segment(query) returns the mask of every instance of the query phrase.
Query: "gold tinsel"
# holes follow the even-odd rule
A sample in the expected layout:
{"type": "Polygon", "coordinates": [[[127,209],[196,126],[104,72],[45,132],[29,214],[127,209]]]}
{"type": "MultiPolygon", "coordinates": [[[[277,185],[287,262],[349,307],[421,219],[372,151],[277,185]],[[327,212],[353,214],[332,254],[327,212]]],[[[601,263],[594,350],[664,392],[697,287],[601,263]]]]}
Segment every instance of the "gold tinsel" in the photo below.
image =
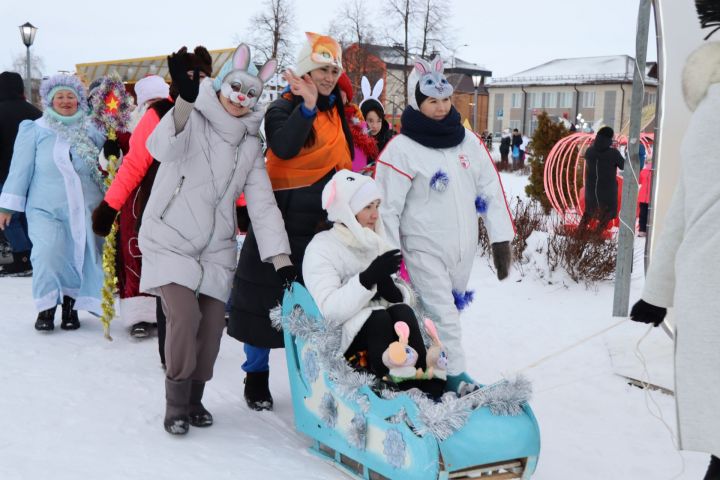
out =
{"type": "MultiPolygon", "coordinates": [[[[117,284],[116,269],[116,246],[117,220],[113,225],[109,234],[106,238],[103,250],[102,266],[105,273],[105,277],[102,292],[102,314],[101,321],[103,325],[105,339],[112,340],[109,331],[111,322],[115,315],[114,300],[114,296],[117,284]]],[[[118,158],[113,155],[108,158],[107,175],[105,182],[106,187],[109,187],[113,180],[117,171],[117,167],[118,158]]],[[[108,140],[116,140],[116,134],[114,130],[110,129],[107,136],[108,140]]]]}

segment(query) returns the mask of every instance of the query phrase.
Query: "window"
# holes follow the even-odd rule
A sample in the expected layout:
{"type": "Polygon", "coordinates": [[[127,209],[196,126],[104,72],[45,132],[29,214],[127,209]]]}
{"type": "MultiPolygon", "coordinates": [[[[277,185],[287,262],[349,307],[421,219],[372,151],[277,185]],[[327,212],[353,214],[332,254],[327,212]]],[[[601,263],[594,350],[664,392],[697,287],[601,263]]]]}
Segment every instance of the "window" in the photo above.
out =
{"type": "Polygon", "coordinates": [[[560,92],[559,95],[559,103],[558,107],[561,108],[572,108],[573,94],[573,92],[560,92]]]}
{"type": "Polygon", "coordinates": [[[521,108],[522,106],[522,94],[520,93],[512,93],[511,98],[511,108],[521,108]]]}
{"type": "Polygon", "coordinates": [[[532,108],[542,108],[542,93],[536,92],[530,94],[531,96],[531,101],[530,103],[532,108]]]}
{"type": "Polygon", "coordinates": [[[557,92],[545,92],[547,93],[543,93],[543,106],[546,108],[556,108],[557,106],[557,96],[558,96],[557,92]]]}
{"type": "Polygon", "coordinates": [[[593,91],[591,92],[581,92],[581,107],[584,108],[594,108],[595,106],[595,92],[593,91]]]}
{"type": "Polygon", "coordinates": [[[643,104],[644,106],[651,105],[655,105],[657,100],[657,95],[655,92],[649,93],[646,92],[644,96],[644,100],[643,104]]]}
{"type": "Polygon", "coordinates": [[[532,136],[537,128],[539,123],[537,119],[532,119],[530,125],[530,130],[528,133],[529,136],[532,136]]]}
{"type": "Polygon", "coordinates": [[[521,121],[519,120],[510,120],[509,123],[509,128],[512,130],[517,128],[519,130],[521,127],[521,121]]]}

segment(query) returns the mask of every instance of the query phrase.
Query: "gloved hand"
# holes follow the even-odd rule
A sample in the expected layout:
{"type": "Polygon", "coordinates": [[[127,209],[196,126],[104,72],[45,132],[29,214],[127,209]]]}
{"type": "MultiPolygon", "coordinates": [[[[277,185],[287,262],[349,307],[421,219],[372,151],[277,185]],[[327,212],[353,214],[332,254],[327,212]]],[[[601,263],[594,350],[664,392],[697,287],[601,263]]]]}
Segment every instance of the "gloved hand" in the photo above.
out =
{"type": "Polygon", "coordinates": [[[667,309],[650,304],[641,299],[633,305],[630,314],[630,319],[637,322],[652,324],[656,327],[662,323],[667,313],[667,309]]]}
{"type": "Polygon", "coordinates": [[[103,146],[103,153],[106,159],[110,159],[111,156],[115,156],[115,157],[120,159],[121,151],[118,140],[113,140],[107,139],[103,146]]]}
{"type": "Polygon", "coordinates": [[[403,301],[402,293],[398,287],[390,276],[383,276],[377,283],[377,291],[378,295],[386,300],[391,303],[399,303],[403,301]]]}
{"type": "Polygon", "coordinates": [[[293,282],[297,280],[297,270],[294,265],[289,265],[282,267],[275,272],[281,277],[283,282],[283,286],[285,289],[289,289],[293,282]]]}
{"type": "Polygon", "coordinates": [[[194,103],[198,95],[199,91],[200,76],[198,67],[193,69],[192,79],[187,73],[189,69],[187,57],[187,47],[182,47],[181,49],[167,57],[168,68],[173,84],[182,98],[189,103],[194,103]]]}
{"type": "Polygon", "coordinates": [[[245,233],[248,231],[250,224],[250,220],[247,207],[245,206],[237,206],[236,211],[237,225],[240,232],[245,233]]]}
{"type": "Polygon", "coordinates": [[[103,200],[92,213],[92,228],[94,233],[99,236],[106,237],[110,232],[118,212],[110,206],[103,200]]]}
{"type": "Polygon", "coordinates": [[[364,271],[359,274],[359,281],[367,290],[371,289],[373,285],[377,284],[382,277],[389,276],[397,272],[399,268],[402,258],[400,250],[395,249],[378,256],[372,262],[364,271]]]}
{"type": "Polygon", "coordinates": [[[512,261],[512,255],[510,247],[510,242],[506,241],[492,244],[492,254],[494,265],[497,271],[497,279],[502,280],[508,276],[509,269],[512,261]]]}

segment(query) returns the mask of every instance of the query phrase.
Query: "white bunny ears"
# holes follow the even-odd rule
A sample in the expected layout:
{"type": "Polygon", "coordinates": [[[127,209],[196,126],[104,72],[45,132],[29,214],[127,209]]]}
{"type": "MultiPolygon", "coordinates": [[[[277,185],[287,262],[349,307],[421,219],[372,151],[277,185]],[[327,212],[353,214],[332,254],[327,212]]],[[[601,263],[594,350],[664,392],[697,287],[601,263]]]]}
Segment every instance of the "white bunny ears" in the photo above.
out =
{"type": "Polygon", "coordinates": [[[384,81],[382,78],[378,80],[372,90],[369,79],[364,75],[361,80],[361,87],[363,98],[359,105],[360,107],[365,102],[369,100],[374,100],[381,104],[380,99],[382,94],[384,86],[384,81]]]}

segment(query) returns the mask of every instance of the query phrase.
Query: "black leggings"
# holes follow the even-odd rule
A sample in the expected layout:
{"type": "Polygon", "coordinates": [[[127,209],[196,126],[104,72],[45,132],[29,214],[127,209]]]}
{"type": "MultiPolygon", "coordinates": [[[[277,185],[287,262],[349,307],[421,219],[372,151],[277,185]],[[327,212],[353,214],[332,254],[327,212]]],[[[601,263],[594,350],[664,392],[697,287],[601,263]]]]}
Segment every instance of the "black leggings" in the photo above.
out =
{"type": "Polygon", "coordinates": [[[388,374],[389,370],[382,362],[382,355],[391,343],[397,341],[398,337],[394,329],[395,322],[400,321],[407,323],[410,332],[408,344],[418,352],[418,360],[415,367],[426,369],[426,350],[414,311],[407,304],[396,304],[386,309],[373,311],[364,324],[345,353],[346,357],[350,357],[358,352],[367,350],[368,366],[371,372],[380,378],[388,374]]]}

